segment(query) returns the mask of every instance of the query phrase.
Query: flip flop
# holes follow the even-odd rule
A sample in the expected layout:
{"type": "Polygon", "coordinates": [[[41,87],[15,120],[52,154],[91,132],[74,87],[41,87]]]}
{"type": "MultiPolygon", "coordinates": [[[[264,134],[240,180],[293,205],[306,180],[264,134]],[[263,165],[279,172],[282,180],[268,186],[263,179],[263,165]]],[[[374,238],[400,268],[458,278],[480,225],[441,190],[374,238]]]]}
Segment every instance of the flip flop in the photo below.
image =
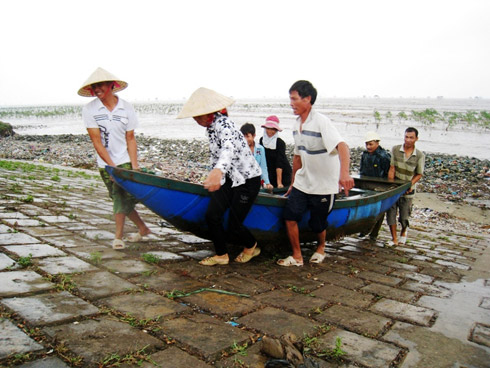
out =
{"type": "Polygon", "coordinates": [[[222,265],[226,265],[230,262],[229,261],[228,259],[223,260],[221,259],[215,257],[217,256],[211,256],[213,257],[208,257],[200,261],[199,264],[206,266],[222,265]]]}
{"type": "Polygon", "coordinates": [[[314,263],[318,264],[322,263],[326,255],[325,253],[323,254],[316,252],[312,255],[312,256],[309,261],[310,263],[314,263]]]}
{"type": "Polygon", "coordinates": [[[114,239],[112,243],[112,248],[116,250],[123,249],[125,248],[125,244],[123,240],[119,239],[114,239]]]}
{"type": "Polygon", "coordinates": [[[255,247],[252,254],[247,254],[242,251],[235,259],[235,262],[242,263],[246,263],[250,261],[253,258],[257,256],[261,253],[261,249],[257,247],[255,247]]]}
{"type": "Polygon", "coordinates": [[[405,244],[406,244],[408,232],[408,227],[405,231],[405,235],[404,236],[400,236],[399,243],[404,245],[405,244]]]}
{"type": "Polygon", "coordinates": [[[286,257],[288,258],[278,260],[277,263],[278,265],[287,267],[294,266],[299,266],[297,267],[303,266],[303,262],[302,261],[300,262],[295,259],[291,256],[286,257]]]}

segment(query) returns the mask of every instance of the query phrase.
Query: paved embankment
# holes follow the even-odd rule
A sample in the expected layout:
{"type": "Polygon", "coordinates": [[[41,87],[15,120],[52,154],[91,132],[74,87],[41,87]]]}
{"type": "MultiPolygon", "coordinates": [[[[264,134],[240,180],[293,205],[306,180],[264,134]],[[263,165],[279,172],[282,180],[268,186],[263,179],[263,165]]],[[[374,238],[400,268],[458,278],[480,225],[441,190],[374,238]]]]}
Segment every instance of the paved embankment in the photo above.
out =
{"type": "MultiPolygon", "coordinates": [[[[328,256],[322,265],[306,265],[301,268],[283,268],[263,254],[249,263],[215,267],[200,266],[196,261],[212,253],[212,245],[204,240],[178,231],[143,207],[138,208],[154,233],[147,240],[133,244],[123,251],[111,250],[114,226],[110,202],[98,173],[14,163],[0,168],[0,365],[30,367],[100,367],[119,366],[206,367],[210,366],[261,367],[271,358],[261,352],[263,335],[277,337],[291,332],[303,340],[304,352],[313,357],[321,367],[488,367],[490,359],[490,256],[488,231],[478,231],[469,224],[457,228],[457,222],[441,221],[419,213],[410,231],[408,245],[389,249],[382,246],[388,235],[387,229],[382,230],[379,242],[373,243],[350,237],[328,244],[328,256]]],[[[312,252],[306,245],[304,252],[306,260],[312,252]]],[[[130,223],[127,231],[136,230],[130,223]]]]}

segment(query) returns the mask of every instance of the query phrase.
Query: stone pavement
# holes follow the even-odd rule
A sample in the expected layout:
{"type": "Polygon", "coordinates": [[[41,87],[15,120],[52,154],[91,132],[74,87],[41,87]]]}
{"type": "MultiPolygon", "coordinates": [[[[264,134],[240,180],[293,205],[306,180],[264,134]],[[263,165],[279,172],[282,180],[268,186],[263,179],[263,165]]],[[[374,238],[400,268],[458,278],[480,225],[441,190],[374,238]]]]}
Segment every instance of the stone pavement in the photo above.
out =
{"type": "MultiPolygon", "coordinates": [[[[383,228],[379,242],[373,243],[350,236],[327,245],[328,256],[322,265],[306,265],[301,268],[283,268],[275,265],[276,256],[263,254],[248,263],[216,267],[199,266],[198,260],[213,253],[210,242],[180,232],[143,207],[137,207],[154,233],[147,240],[132,244],[123,251],[111,250],[114,226],[106,191],[97,173],[58,167],[1,162],[0,174],[0,366],[43,367],[136,367],[263,367],[270,358],[260,352],[263,335],[277,337],[291,332],[304,341],[304,352],[315,358],[321,367],[490,367],[490,254],[488,233],[452,229],[429,222],[420,221],[410,228],[408,245],[390,249],[381,246],[389,234],[383,228]]],[[[313,250],[305,244],[304,255],[309,258],[313,250]]],[[[127,224],[127,231],[135,231],[133,224],[127,224]]]]}

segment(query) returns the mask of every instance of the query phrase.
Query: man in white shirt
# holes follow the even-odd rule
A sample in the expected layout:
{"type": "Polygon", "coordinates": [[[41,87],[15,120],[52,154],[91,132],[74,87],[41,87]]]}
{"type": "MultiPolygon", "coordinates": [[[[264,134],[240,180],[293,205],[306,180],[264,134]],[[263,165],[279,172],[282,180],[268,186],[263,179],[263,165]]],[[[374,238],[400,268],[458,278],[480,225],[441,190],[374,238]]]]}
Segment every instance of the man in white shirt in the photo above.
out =
{"type": "Polygon", "coordinates": [[[280,259],[277,263],[282,266],[303,266],[303,260],[300,245],[298,223],[309,208],[311,214],[309,224],[313,232],[317,233],[318,244],[315,252],[310,259],[310,263],[321,263],[325,257],[325,243],[326,237],[327,217],[333,207],[335,194],[339,192],[339,186],[344,189],[346,196],[355,183],[349,173],[350,155],[349,148],[331,122],[329,118],[315,111],[312,107],[316,100],[317,91],[309,81],[300,80],[293,84],[289,91],[290,97],[290,104],[293,109],[293,113],[298,116],[294,128],[293,133],[295,144],[293,162],[293,176],[291,185],[287,193],[288,199],[284,213],[287,231],[293,254],[285,259],[280,259]]]}
{"type": "Polygon", "coordinates": [[[131,234],[126,238],[132,242],[138,241],[151,232],[139,215],[135,208],[137,201],[133,196],[126,192],[113,181],[105,169],[105,165],[116,166],[135,170],[139,169],[137,158],[137,147],[134,130],[139,124],[134,110],[131,104],[114,94],[126,88],[127,84],[102,68],[98,68],[85,82],[77,93],[82,96],[89,97],[93,96],[98,97],[82,108],[82,117],[97,154],[97,162],[100,174],[109,191],[109,195],[113,201],[113,209],[116,225],[115,238],[112,244],[113,249],[125,249],[123,238],[124,225],[126,216],[135,223],[138,228],[138,233],[131,234]]]}

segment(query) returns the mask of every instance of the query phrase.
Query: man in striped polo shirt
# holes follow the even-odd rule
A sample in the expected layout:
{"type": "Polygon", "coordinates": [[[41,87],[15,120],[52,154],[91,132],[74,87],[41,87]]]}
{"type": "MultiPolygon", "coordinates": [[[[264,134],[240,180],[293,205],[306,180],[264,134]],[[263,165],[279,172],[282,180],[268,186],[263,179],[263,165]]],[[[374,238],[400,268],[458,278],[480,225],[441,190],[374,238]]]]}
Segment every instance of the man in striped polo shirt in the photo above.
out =
{"type": "Polygon", "coordinates": [[[303,260],[300,245],[298,223],[306,211],[310,209],[309,227],[317,234],[318,243],[316,251],[310,259],[310,263],[321,263],[325,257],[325,243],[326,237],[327,217],[333,206],[335,194],[339,192],[339,187],[343,188],[346,195],[354,185],[354,179],[349,175],[350,155],[349,148],[329,119],[312,108],[317,96],[317,91],[309,81],[300,80],[293,84],[289,91],[290,97],[290,104],[297,118],[293,132],[295,144],[294,148],[292,182],[287,194],[288,199],[284,213],[288,237],[293,251],[293,255],[276,262],[282,266],[303,266],[303,260]]]}
{"type": "Polygon", "coordinates": [[[407,239],[407,230],[409,226],[409,219],[411,212],[413,198],[415,194],[416,183],[420,180],[424,172],[425,156],[423,152],[415,148],[415,144],[418,139],[418,129],[410,127],[405,130],[404,141],[404,145],[397,145],[392,148],[390,167],[388,178],[392,180],[396,178],[405,181],[411,181],[412,184],[410,188],[387,212],[387,222],[391,231],[392,240],[387,242],[386,245],[393,246],[400,244],[405,244],[407,239]],[[397,209],[399,213],[399,221],[401,225],[400,240],[397,239],[396,219],[397,209]]]}

